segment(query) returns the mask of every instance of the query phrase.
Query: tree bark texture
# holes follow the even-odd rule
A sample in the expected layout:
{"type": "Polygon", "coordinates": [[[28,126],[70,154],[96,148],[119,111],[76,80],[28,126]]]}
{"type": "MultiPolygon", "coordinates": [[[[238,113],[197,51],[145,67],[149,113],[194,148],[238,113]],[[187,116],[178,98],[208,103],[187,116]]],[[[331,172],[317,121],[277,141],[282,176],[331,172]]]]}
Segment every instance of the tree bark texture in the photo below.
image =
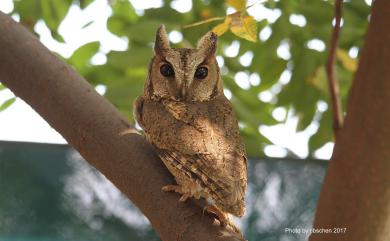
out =
{"type": "Polygon", "coordinates": [[[371,18],[363,49],[361,55],[360,62],[350,94],[347,114],[344,126],[338,135],[333,155],[328,169],[318,205],[315,221],[315,228],[346,228],[345,233],[317,234],[311,236],[310,241],[347,240],[369,241],[376,240],[380,241],[390,240],[390,33],[389,29],[390,17],[390,0],[377,0],[373,1],[371,18]]]}
{"type": "Polygon", "coordinates": [[[178,240],[193,241],[224,240],[222,241],[243,240],[230,230],[213,224],[214,218],[203,214],[202,208],[193,201],[178,203],[179,196],[174,193],[165,193],[160,190],[162,186],[173,182],[173,178],[156,155],[152,147],[138,134],[115,108],[106,100],[97,93],[89,83],[59,59],[41,44],[38,39],[22,26],[14,21],[8,16],[0,12],[0,81],[33,108],[77,150],[89,163],[95,167],[120,189],[144,214],[151,222],[153,227],[164,241],[174,241],[178,240]]]}

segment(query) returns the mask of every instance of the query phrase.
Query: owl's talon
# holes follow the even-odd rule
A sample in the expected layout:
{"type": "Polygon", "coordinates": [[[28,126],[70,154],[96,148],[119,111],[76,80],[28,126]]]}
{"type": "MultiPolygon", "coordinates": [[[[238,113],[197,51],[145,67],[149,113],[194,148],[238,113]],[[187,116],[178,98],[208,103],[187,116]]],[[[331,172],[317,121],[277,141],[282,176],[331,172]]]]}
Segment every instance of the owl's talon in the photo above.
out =
{"type": "Polygon", "coordinates": [[[191,196],[187,193],[184,193],[179,200],[179,202],[184,202],[191,196]]]}
{"type": "Polygon", "coordinates": [[[162,191],[169,192],[175,192],[183,195],[181,197],[179,200],[180,202],[184,202],[191,196],[190,193],[185,193],[182,188],[181,186],[177,185],[167,185],[162,187],[162,191]]]}
{"type": "Polygon", "coordinates": [[[178,185],[165,185],[167,186],[163,186],[161,190],[167,192],[173,192],[171,191],[178,193],[183,194],[182,191],[182,187],[178,185]]]}
{"type": "Polygon", "coordinates": [[[214,214],[219,221],[221,226],[224,227],[226,227],[229,223],[230,225],[230,221],[227,215],[224,213],[218,208],[214,205],[208,205],[204,207],[203,212],[206,211],[210,213],[214,214]]]}

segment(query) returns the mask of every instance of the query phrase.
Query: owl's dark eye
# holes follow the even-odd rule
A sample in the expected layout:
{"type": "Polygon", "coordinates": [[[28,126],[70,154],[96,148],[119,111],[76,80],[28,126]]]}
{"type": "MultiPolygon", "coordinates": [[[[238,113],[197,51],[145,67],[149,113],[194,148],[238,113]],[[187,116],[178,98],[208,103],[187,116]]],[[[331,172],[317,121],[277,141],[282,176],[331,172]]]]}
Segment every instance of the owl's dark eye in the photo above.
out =
{"type": "Polygon", "coordinates": [[[163,64],[160,68],[160,72],[163,76],[167,77],[171,77],[174,76],[174,71],[171,65],[167,64],[163,64]]]}
{"type": "Polygon", "coordinates": [[[196,69],[195,76],[198,79],[203,79],[207,77],[208,73],[208,69],[205,67],[199,67],[196,69]]]}

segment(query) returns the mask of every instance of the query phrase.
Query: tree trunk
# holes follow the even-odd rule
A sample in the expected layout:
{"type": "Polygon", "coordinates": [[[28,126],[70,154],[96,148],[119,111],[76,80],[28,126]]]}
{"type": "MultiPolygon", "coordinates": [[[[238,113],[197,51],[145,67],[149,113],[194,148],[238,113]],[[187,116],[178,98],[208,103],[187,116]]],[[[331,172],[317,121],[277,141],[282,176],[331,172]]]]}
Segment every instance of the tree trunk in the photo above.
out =
{"type": "Polygon", "coordinates": [[[143,212],[162,239],[166,241],[184,240],[189,241],[210,241],[219,240],[230,241],[243,239],[229,229],[213,224],[213,218],[203,214],[202,209],[199,202],[189,201],[182,203],[178,202],[179,196],[174,193],[165,193],[160,190],[162,186],[173,182],[173,178],[156,155],[151,147],[129,124],[115,108],[106,100],[94,91],[91,85],[60,60],[47,49],[29,32],[6,15],[0,12],[0,80],[17,96],[24,100],[33,108],[77,150],[90,164],[94,166],[120,189],[143,212]]]}
{"type": "Polygon", "coordinates": [[[315,234],[311,235],[310,241],[351,240],[367,241],[376,240],[380,241],[390,240],[390,33],[389,29],[390,19],[390,1],[386,0],[373,0],[371,20],[362,52],[358,70],[350,94],[348,106],[348,112],[343,129],[339,133],[332,158],[330,162],[318,205],[315,221],[315,228],[330,228],[333,232],[329,234],[315,234]],[[342,228],[341,233],[334,233],[334,228],[342,228]]]}

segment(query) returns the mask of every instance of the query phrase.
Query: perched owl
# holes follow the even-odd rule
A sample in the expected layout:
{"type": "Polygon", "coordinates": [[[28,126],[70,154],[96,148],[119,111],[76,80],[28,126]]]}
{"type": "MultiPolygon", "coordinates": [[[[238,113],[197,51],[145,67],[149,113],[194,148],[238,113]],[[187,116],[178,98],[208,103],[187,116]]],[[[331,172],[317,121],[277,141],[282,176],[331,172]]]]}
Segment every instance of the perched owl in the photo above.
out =
{"type": "Polygon", "coordinates": [[[203,198],[208,201],[207,210],[216,214],[222,225],[226,225],[228,221],[228,213],[241,217],[245,211],[245,192],[247,184],[247,169],[245,149],[239,133],[238,124],[233,112],[231,104],[223,93],[222,81],[215,56],[217,47],[217,36],[211,32],[202,37],[198,44],[196,49],[171,49],[164,26],[162,26],[157,30],[155,45],[155,56],[152,58],[143,94],[137,98],[134,106],[136,119],[145,132],[146,138],[156,149],[159,156],[175,178],[177,185],[166,185],[161,190],[178,192],[182,195],[179,201],[184,201],[191,197],[198,199],[203,198]]]}

